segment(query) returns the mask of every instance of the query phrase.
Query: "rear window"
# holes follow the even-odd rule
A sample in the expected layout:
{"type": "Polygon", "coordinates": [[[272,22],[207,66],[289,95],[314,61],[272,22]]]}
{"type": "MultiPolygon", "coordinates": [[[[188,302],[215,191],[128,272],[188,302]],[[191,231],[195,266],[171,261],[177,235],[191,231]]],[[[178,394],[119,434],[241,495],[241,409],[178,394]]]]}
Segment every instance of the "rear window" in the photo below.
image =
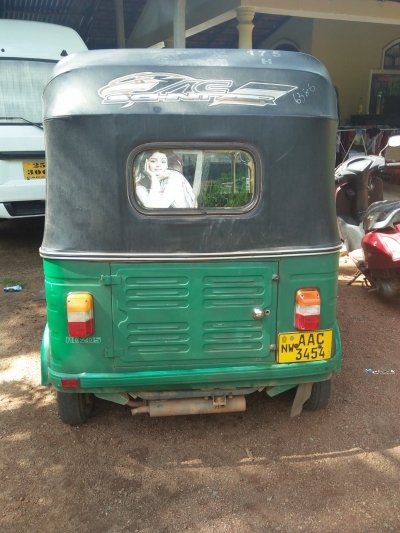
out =
{"type": "Polygon", "coordinates": [[[208,211],[242,209],[250,206],[253,202],[255,190],[255,179],[254,160],[251,154],[245,150],[227,149],[205,149],[201,150],[187,149],[165,149],[161,147],[140,152],[131,158],[130,171],[135,201],[141,207],[147,210],[174,209],[199,209],[208,211]]]}

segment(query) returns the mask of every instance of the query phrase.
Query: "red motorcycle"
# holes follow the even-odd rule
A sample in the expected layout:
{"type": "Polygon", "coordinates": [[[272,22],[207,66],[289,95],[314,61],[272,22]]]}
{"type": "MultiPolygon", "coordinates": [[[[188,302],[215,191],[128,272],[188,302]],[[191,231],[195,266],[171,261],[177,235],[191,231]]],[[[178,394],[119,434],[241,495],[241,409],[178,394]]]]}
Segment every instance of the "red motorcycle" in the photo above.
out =
{"type": "Polygon", "coordinates": [[[335,172],[336,194],[336,207],[339,229],[342,239],[350,257],[356,265],[358,270],[355,276],[347,285],[351,285],[360,275],[364,276],[367,286],[388,299],[400,294],[400,193],[398,200],[383,200],[383,183],[380,175],[392,172],[398,172],[400,168],[400,162],[390,162],[382,154],[388,147],[395,148],[400,146],[400,135],[389,138],[388,144],[379,156],[370,156],[364,155],[353,157],[338,166],[335,172]]]}

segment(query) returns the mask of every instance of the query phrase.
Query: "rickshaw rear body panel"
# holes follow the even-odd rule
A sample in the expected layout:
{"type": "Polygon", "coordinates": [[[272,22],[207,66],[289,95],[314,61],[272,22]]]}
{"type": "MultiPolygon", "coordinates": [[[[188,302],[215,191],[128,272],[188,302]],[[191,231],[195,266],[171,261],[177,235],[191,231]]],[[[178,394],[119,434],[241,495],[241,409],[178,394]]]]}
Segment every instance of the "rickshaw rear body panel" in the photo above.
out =
{"type": "MultiPolygon", "coordinates": [[[[269,387],[329,379],[333,372],[340,371],[341,362],[340,339],[335,321],[336,297],[335,283],[337,258],[335,253],[317,257],[287,258],[280,263],[239,261],[222,264],[177,264],[117,266],[99,262],[87,263],[79,261],[45,261],[46,293],[48,304],[49,345],[52,351],[51,368],[43,362],[42,384],[49,381],[62,391],[61,378],[79,377],[80,386],[76,391],[106,392],[144,391],[233,387],[269,387]],[[321,330],[334,329],[333,357],[319,361],[276,364],[276,334],[293,331],[294,293],[298,287],[308,285],[311,278],[319,285],[324,303],[321,318],[321,330]],[[97,304],[95,317],[96,331],[101,333],[88,339],[73,339],[68,334],[65,301],[70,292],[88,291],[92,293],[97,304]],[[241,281],[224,293],[220,286],[214,292],[214,308],[209,288],[213,279],[213,272],[231,284],[233,277],[241,281]],[[249,312],[255,305],[270,310],[270,314],[260,321],[253,320],[249,312]],[[165,282],[184,282],[184,295],[165,282]],[[189,293],[190,282],[202,286],[189,293]],[[165,314],[166,305],[173,306],[174,314],[165,314]],[[279,281],[273,281],[271,274],[279,270],[279,281]],[[218,306],[228,293],[229,304],[218,306]],[[290,305],[277,305],[278,299],[289,301],[290,305]],[[178,307],[175,302],[185,298],[185,306],[178,307]],[[262,287],[266,280],[269,290],[262,287]],[[109,274],[115,267],[117,274],[109,274]]],[[[42,350],[42,357],[47,359],[47,350],[42,350]]]]}
{"type": "Polygon", "coordinates": [[[337,120],[334,90],[324,68],[310,56],[268,51],[143,51],[91,52],[66,58],[56,69],[44,95],[48,190],[45,235],[41,251],[44,261],[48,322],[42,349],[42,381],[64,391],[63,381],[76,380],[72,393],[91,392],[110,398],[117,393],[162,394],[171,391],[208,391],[270,388],[271,395],[297,385],[327,380],[341,367],[340,337],[336,319],[337,273],[340,244],[335,217],[333,169],[337,120]],[[132,175],[135,162],[143,151],[153,149],[198,153],[234,151],[251,159],[255,175],[251,202],[233,209],[147,209],[137,201],[132,175]],[[223,97],[202,91],[182,91],[175,97],[172,92],[122,93],[120,83],[135,72],[155,84],[172,72],[174,76],[188,76],[198,84],[228,79],[230,89],[223,88],[223,97]],[[91,293],[94,303],[94,333],[86,338],[74,338],[68,333],[67,300],[69,293],[91,293]],[[297,290],[307,288],[317,288],[321,297],[319,338],[307,331],[300,337],[294,325],[297,290]],[[299,349],[299,343],[310,343],[310,351],[299,349]],[[289,353],[281,363],[279,350],[289,353]],[[266,86],[273,96],[265,97],[266,86]]]}

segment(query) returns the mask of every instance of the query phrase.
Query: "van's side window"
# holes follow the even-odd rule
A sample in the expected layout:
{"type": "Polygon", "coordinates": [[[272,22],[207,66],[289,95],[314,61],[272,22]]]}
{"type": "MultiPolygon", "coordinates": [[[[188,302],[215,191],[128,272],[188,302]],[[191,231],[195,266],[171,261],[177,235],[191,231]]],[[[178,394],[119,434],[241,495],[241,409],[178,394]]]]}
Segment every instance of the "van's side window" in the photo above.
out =
{"type": "Polygon", "coordinates": [[[133,163],[133,172],[134,194],[139,205],[149,209],[181,208],[224,209],[243,207],[247,205],[252,201],[254,193],[254,161],[250,154],[241,150],[195,150],[191,149],[173,150],[167,150],[161,148],[145,151],[137,155],[133,163]]]}

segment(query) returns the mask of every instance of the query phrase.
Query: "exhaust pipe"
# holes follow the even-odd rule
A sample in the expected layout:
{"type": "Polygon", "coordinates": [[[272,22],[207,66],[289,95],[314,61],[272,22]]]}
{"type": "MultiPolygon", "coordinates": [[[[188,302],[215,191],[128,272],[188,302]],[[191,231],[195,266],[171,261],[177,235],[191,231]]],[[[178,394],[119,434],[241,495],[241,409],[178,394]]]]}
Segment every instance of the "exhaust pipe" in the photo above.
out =
{"type": "Polygon", "coordinates": [[[174,400],[149,401],[147,405],[131,409],[132,415],[147,413],[152,417],[176,416],[183,415],[210,414],[217,414],[237,412],[242,412],[246,410],[246,403],[245,396],[234,396],[230,398],[218,397],[209,399],[201,398],[182,399],[174,400]]]}

